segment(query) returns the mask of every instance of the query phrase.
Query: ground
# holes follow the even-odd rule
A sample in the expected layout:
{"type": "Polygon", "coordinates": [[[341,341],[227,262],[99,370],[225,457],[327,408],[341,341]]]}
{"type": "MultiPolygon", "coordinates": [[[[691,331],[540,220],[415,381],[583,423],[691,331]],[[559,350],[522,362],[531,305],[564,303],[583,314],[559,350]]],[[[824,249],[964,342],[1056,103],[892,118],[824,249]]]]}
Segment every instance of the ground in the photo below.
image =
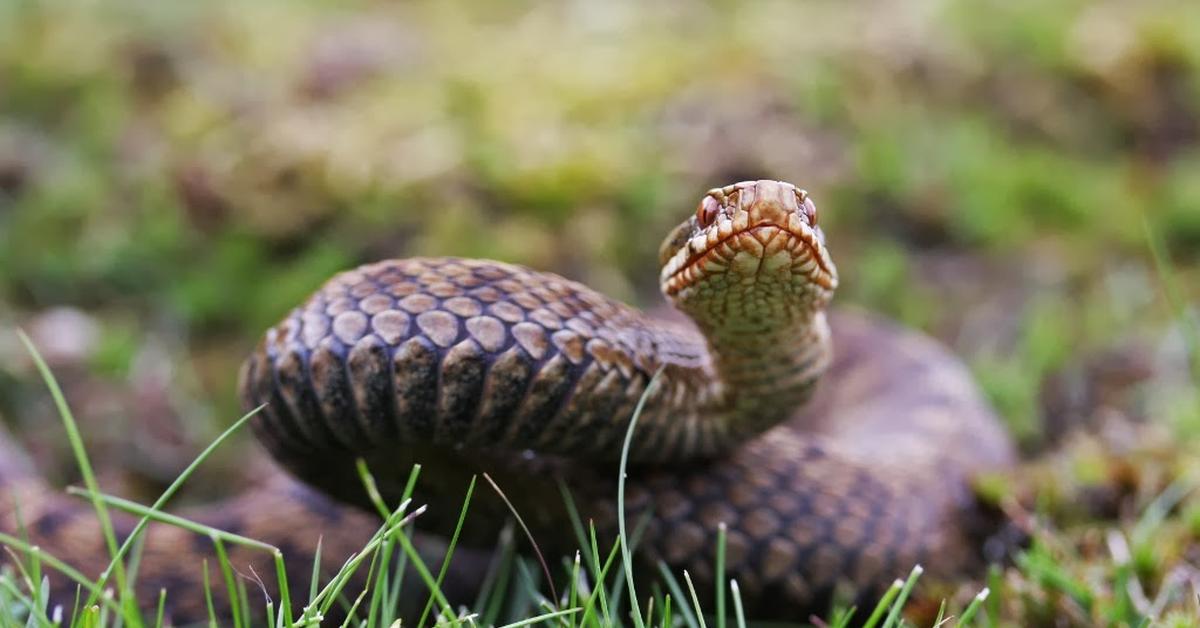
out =
{"type": "MultiPolygon", "coordinates": [[[[629,302],[655,307],[659,235],[689,213],[704,189],[747,178],[781,178],[807,188],[816,201],[843,279],[838,302],[869,307],[938,336],[967,361],[1025,452],[1021,470],[980,488],[1035,530],[1032,547],[985,582],[964,582],[961,591],[915,591],[908,620],[929,626],[945,594],[958,609],[985,584],[992,590],[981,616],[998,625],[1136,625],[1143,619],[1200,622],[1200,328],[1195,309],[1200,263],[1200,4],[1192,2],[877,1],[862,3],[593,3],[329,2],[85,3],[15,0],[0,4],[0,414],[40,459],[56,482],[77,481],[53,405],[14,329],[28,330],[66,390],[96,461],[138,460],[136,469],[100,464],[101,484],[116,492],[152,495],[236,417],[235,368],[263,330],[335,270],[382,257],[418,255],[489,257],[556,271],[629,302]]],[[[196,500],[224,491],[245,470],[235,463],[253,446],[247,438],[218,454],[186,497],[196,500]]]]}

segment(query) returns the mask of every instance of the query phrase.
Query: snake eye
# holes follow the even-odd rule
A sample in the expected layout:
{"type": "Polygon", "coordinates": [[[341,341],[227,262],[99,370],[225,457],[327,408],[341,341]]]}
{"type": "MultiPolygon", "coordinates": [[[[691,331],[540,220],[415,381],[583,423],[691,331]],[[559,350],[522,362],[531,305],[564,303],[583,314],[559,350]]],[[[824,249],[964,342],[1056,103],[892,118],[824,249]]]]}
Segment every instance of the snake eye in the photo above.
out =
{"type": "Polygon", "coordinates": [[[696,216],[698,223],[701,228],[707,228],[714,222],[719,212],[720,206],[717,200],[711,196],[706,196],[701,202],[697,210],[696,216]]]}

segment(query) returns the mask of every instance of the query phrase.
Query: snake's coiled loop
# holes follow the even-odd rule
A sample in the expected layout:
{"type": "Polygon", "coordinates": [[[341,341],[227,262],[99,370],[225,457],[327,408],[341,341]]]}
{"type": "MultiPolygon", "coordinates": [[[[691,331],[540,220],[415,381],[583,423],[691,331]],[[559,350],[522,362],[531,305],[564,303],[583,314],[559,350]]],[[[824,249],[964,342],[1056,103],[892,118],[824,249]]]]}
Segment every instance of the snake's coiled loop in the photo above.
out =
{"type": "MultiPolygon", "coordinates": [[[[365,458],[386,500],[395,505],[414,462],[424,466],[415,500],[431,506],[416,523],[437,531],[452,528],[471,474],[490,472],[548,551],[567,552],[577,546],[558,487],[565,482],[584,517],[609,539],[616,525],[614,462],[639,396],[649,395],[635,434],[627,500],[629,523],[643,525],[636,553],[645,563],[687,569],[700,591],[713,591],[717,530],[727,526],[726,576],[737,579],[751,616],[801,619],[823,607],[839,581],[866,595],[921,562],[929,574],[952,575],[979,564],[980,518],[968,483],[975,474],[1011,464],[1013,448],[961,363],[931,340],[859,313],[825,311],[839,280],[808,194],[786,183],[756,180],[711,190],[662,246],[661,291],[690,321],[659,321],[563,277],[496,262],[445,258],[384,261],[339,274],[269,332],[241,370],[241,397],[247,409],[267,404],[253,428],[275,458],[302,480],[343,501],[367,502],[354,461],[365,458]],[[662,368],[662,384],[647,391],[650,376],[662,368]]],[[[271,543],[284,553],[293,583],[307,581],[320,537],[323,566],[337,565],[368,542],[378,522],[286,478],[266,472],[270,480],[230,500],[182,513],[207,524],[271,543]]],[[[46,548],[91,576],[109,562],[101,531],[88,507],[50,491],[4,434],[0,435],[0,530],[46,548]]],[[[183,624],[207,618],[202,565],[216,565],[211,540],[174,527],[153,526],[141,549],[138,596],[151,604],[166,590],[168,616],[183,624]]],[[[508,509],[482,490],[471,503],[464,540],[490,543],[508,509]]],[[[484,571],[459,548],[447,579],[447,593],[468,595],[484,571]]],[[[268,556],[231,546],[234,567],[269,575],[268,556]]],[[[69,608],[76,588],[70,580],[54,578],[52,600],[69,608]]],[[[137,520],[117,515],[117,535],[129,534],[137,520]]],[[[213,588],[215,608],[229,610],[220,587],[213,588]]]]}
{"type": "MultiPolygon", "coordinates": [[[[646,559],[688,569],[697,580],[711,578],[717,528],[728,525],[728,564],[749,599],[780,599],[771,610],[788,614],[824,600],[838,580],[853,582],[861,592],[886,583],[920,561],[934,572],[952,572],[978,559],[968,478],[1011,461],[1011,447],[961,365],[931,341],[861,316],[838,316],[831,329],[825,309],[838,280],[808,194],[780,181],[757,181],[712,190],[663,245],[662,292],[693,321],[659,321],[562,277],[490,261],[441,258],[395,260],[364,266],[336,277],[268,333],[243,370],[242,393],[247,407],[270,404],[255,428],[265,444],[295,475],[345,500],[366,501],[351,460],[365,456],[386,496],[397,499],[413,462],[426,467],[422,500],[435,503],[424,525],[447,530],[469,474],[485,471],[500,477],[524,518],[565,550],[574,542],[554,483],[564,480],[602,531],[615,525],[613,467],[638,397],[648,395],[633,443],[629,506],[633,517],[649,516],[640,552],[646,559]],[[646,391],[652,373],[663,368],[662,384],[646,391]],[[819,379],[832,369],[821,391],[813,398],[819,379]]],[[[485,541],[506,510],[483,499],[468,536],[485,541]]]]}

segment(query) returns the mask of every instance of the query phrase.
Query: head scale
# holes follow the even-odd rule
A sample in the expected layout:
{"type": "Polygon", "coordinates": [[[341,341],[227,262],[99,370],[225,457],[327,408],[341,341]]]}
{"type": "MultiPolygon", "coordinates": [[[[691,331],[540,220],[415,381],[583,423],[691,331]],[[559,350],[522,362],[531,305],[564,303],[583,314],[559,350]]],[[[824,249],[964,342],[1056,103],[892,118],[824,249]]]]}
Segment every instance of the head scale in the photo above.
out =
{"type": "Polygon", "coordinates": [[[660,250],[660,288],[669,300],[703,326],[711,323],[751,328],[784,318],[811,315],[825,307],[837,286],[837,272],[825,245],[815,206],[805,191],[785,182],[763,180],[738,183],[709,191],[699,203],[696,213],[672,232],[660,250]]]}

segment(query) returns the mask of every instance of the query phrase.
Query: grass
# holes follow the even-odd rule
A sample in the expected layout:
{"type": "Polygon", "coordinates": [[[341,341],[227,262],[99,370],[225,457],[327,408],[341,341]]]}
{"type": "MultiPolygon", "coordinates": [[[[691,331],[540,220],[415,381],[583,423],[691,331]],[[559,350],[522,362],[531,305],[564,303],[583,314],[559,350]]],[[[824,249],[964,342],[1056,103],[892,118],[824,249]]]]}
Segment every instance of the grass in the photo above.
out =
{"type": "MultiPolygon", "coordinates": [[[[685,10],[539,8],[523,3],[365,3],[216,1],[199,4],[115,0],[103,3],[0,1],[0,266],[0,325],[67,304],[85,309],[101,329],[100,345],[81,362],[108,392],[128,389],[148,348],[169,344],[174,364],[198,369],[170,387],[203,420],[206,408],[232,406],[232,371],[255,335],[335,270],[384,255],[450,254],[494,258],[562,271],[623,300],[650,303],[657,237],[691,208],[696,192],[736,175],[794,178],[814,192],[846,281],[839,297],[937,334],[967,360],[1017,439],[1039,454],[989,490],[990,500],[1019,504],[1036,524],[1032,544],[1012,565],[958,591],[919,581],[897,624],[1195,626],[1200,512],[1196,451],[1200,430],[1200,321],[1195,310],[1200,238],[1198,3],[977,2],[949,0],[921,9],[814,3],[684,3],[685,10]],[[1064,444],[1046,444],[1043,395],[1048,380],[1130,341],[1150,348],[1161,371],[1130,400],[1102,407],[1064,444]],[[325,75],[329,51],[349,82],[315,98],[305,82],[325,75]],[[726,144],[695,143],[707,134],[726,144]]],[[[685,574],[633,570],[622,555],[637,539],[604,548],[576,515],[577,557],[547,557],[546,568],[515,552],[514,525],[478,599],[451,613],[486,626],[580,608],[548,622],[592,626],[650,624],[741,626],[737,583],[719,578],[712,608],[697,609],[685,574]]],[[[138,535],[117,547],[105,579],[89,579],[16,534],[0,539],[24,560],[0,579],[0,605],[34,626],[55,619],[45,600],[45,573],[67,572],[81,592],[62,619],[75,625],[134,625],[128,583],[137,581],[138,535]]],[[[303,597],[313,615],[348,606],[370,626],[391,626],[393,602],[418,579],[440,580],[443,565],[412,566],[400,528],[372,541],[349,569],[372,574],[367,592],[348,591],[348,578],[291,583],[288,600],[303,597]]],[[[232,573],[221,552],[235,541],[217,534],[210,594],[241,596],[234,622],[287,620],[278,600],[268,609],[244,596],[257,587],[232,573]]],[[[91,400],[77,400],[81,429],[56,390],[54,401],[84,481],[81,499],[101,515],[118,504],[95,491],[79,432],[98,437],[91,400]]],[[[37,386],[8,358],[0,361],[0,414],[28,426],[43,416],[23,395],[37,386]]],[[[198,465],[228,453],[236,426],[221,436],[149,506],[127,505],[152,522],[198,465]]],[[[880,607],[830,609],[830,626],[893,616],[901,586],[880,607]]],[[[425,605],[431,618],[448,618],[448,610],[434,595],[425,605]]],[[[140,623],[157,626],[153,599],[140,623]]],[[[379,501],[381,522],[398,513],[379,501]]]]}
{"type": "MultiPolygon", "coordinates": [[[[202,592],[209,612],[209,625],[297,627],[320,624],[338,602],[347,610],[343,626],[396,627],[403,621],[392,614],[402,583],[404,562],[392,563],[393,557],[411,564],[431,593],[417,625],[461,626],[500,625],[509,628],[531,625],[672,627],[707,628],[711,619],[718,628],[730,625],[723,606],[727,594],[734,608],[732,626],[747,627],[738,583],[724,578],[724,528],[718,536],[716,614],[702,606],[689,574],[682,572],[688,595],[684,595],[676,575],[660,565],[669,592],[657,591],[643,600],[636,594],[636,582],[656,580],[652,575],[635,573],[633,557],[637,534],[629,534],[624,525],[625,454],[618,477],[618,505],[622,520],[619,537],[602,565],[594,526],[585,537],[572,503],[568,502],[579,540],[588,540],[560,575],[568,578],[565,596],[548,596],[529,578],[514,578],[512,571],[528,573],[525,559],[506,560],[507,550],[497,553],[507,574],[496,572],[489,579],[518,585],[484,586],[489,591],[470,608],[452,606],[439,589],[474,494],[474,480],[468,488],[455,531],[436,577],[413,546],[410,524],[425,511],[413,505],[409,497],[420,476],[419,465],[412,470],[402,503],[391,509],[384,504],[365,465],[359,464],[361,477],[384,521],[373,538],[326,581],[319,580],[319,564],[315,564],[307,588],[288,582],[285,558],[279,549],[267,543],[217,529],[164,512],[162,508],[201,464],[258,412],[258,408],[241,418],[198,456],[154,504],[148,506],[100,492],[94,484],[68,492],[88,501],[102,521],[111,521],[111,508],[141,517],[132,534],[118,547],[114,535],[109,545],[113,563],[97,580],[90,580],[42,549],[30,546],[19,538],[3,535],[0,540],[15,559],[0,575],[0,628],[24,626],[67,626],[85,628],[163,626],[164,609],[172,601],[161,591],[151,616],[144,615],[142,601],[136,598],[136,549],[148,523],[172,525],[213,540],[222,584],[211,581],[205,564],[202,592]],[[278,603],[269,600],[260,607],[251,602],[244,579],[236,577],[225,548],[232,544],[260,550],[273,558],[280,587],[278,603]],[[61,572],[76,581],[87,595],[70,610],[50,602],[46,567],[61,572]],[[537,600],[536,607],[507,623],[489,621],[497,608],[518,607],[521,598],[537,600]],[[213,602],[213,589],[222,585],[231,600],[231,617],[217,616],[213,602]],[[371,576],[362,592],[345,590],[352,577],[365,566],[371,576]],[[615,554],[621,553],[621,574],[612,575],[615,554]],[[109,586],[109,574],[122,574],[114,588],[109,586]],[[623,596],[628,608],[626,615],[617,611],[623,596]]],[[[903,624],[902,612],[923,570],[919,566],[882,597],[863,626],[889,628],[903,624]]],[[[22,336],[56,401],[65,425],[74,428],[70,410],[54,377],[31,342],[22,336]]],[[[634,412],[623,449],[626,455],[644,402],[657,380],[656,372],[634,412]]],[[[969,625],[987,592],[982,593],[964,611],[958,625],[969,625]]],[[[854,609],[840,609],[830,626],[847,626],[854,617],[854,609]]],[[[75,450],[78,465],[87,465],[87,453],[82,446],[75,450]]],[[[547,580],[555,578],[547,568],[547,580]]]]}
{"type": "MultiPolygon", "coordinates": [[[[141,517],[134,533],[119,546],[112,543],[113,565],[96,580],[88,579],[41,548],[31,547],[19,538],[2,534],[0,540],[15,559],[0,575],[0,628],[23,626],[162,626],[167,597],[161,593],[148,616],[134,591],[139,540],[149,522],[180,527],[214,541],[220,582],[204,579],[202,592],[210,612],[209,625],[307,626],[320,624],[337,604],[348,615],[341,626],[394,627],[402,620],[394,615],[407,563],[431,592],[417,625],[472,626],[635,626],[704,628],[748,625],[738,584],[724,575],[724,529],[718,534],[715,608],[704,608],[688,573],[676,574],[660,564],[658,574],[636,572],[632,557],[638,534],[622,526],[615,546],[602,553],[593,527],[584,528],[565,488],[564,495],[581,550],[556,573],[546,568],[546,579],[567,578],[563,596],[551,594],[531,574],[529,559],[514,555],[512,533],[506,533],[484,590],[471,607],[453,607],[439,589],[474,494],[474,481],[468,489],[446,554],[436,576],[413,546],[410,524],[425,511],[409,498],[420,477],[420,466],[413,468],[401,503],[390,509],[380,498],[368,469],[360,463],[360,473],[383,523],[373,538],[324,582],[317,564],[306,587],[287,582],[285,558],[277,547],[164,513],[166,502],[213,452],[251,419],[257,410],[241,418],[197,457],[150,507],[84,487],[70,490],[100,512],[118,509],[141,517]],[[280,600],[255,605],[224,550],[229,544],[250,547],[272,556],[280,583],[280,600]],[[80,594],[71,609],[49,603],[47,570],[59,571],[78,583],[80,594]],[[234,600],[230,617],[218,617],[211,599],[217,586],[234,600]],[[364,590],[348,590],[353,575],[363,569],[370,575],[364,590]],[[653,585],[653,594],[643,597],[636,593],[638,583],[653,585]],[[725,596],[732,602],[732,618],[725,611],[725,596]],[[108,576],[124,572],[124,582],[108,576]],[[508,608],[508,621],[499,620],[508,608]]],[[[988,587],[968,597],[940,598],[936,615],[926,618],[911,605],[923,570],[918,566],[888,589],[869,612],[847,607],[832,608],[827,621],[812,618],[816,626],[886,628],[905,626],[1003,626],[1052,617],[1081,624],[1096,619],[1113,626],[1195,626],[1200,619],[1200,590],[1195,573],[1182,564],[1160,583],[1156,596],[1147,597],[1145,556],[1158,551],[1161,539],[1176,534],[1180,506],[1195,493],[1195,477],[1182,477],[1155,496],[1132,524],[1107,531],[1108,559],[1077,557],[1061,532],[1039,529],[1030,548],[1016,556],[1016,567],[994,571],[988,587]],[[1096,571],[1107,574],[1097,582],[1096,571]]],[[[71,413],[55,379],[32,344],[26,342],[68,426],[71,413]]],[[[625,470],[623,461],[617,480],[622,520],[625,470]]],[[[642,407],[639,403],[625,440],[626,451],[642,407]]],[[[77,448],[78,464],[87,464],[86,450],[77,448]]]]}
{"type": "MultiPolygon", "coordinates": [[[[431,592],[416,625],[498,625],[719,627],[748,625],[737,581],[725,577],[724,527],[718,532],[714,608],[703,607],[689,573],[676,574],[660,563],[657,572],[637,572],[633,558],[639,530],[627,530],[624,509],[625,459],[646,396],[638,404],[626,436],[618,480],[619,538],[606,552],[597,542],[595,529],[583,525],[564,486],[563,494],[581,550],[557,572],[538,554],[544,582],[535,577],[529,560],[515,554],[510,530],[479,598],[469,607],[454,607],[440,590],[475,491],[474,480],[468,488],[448,550],[435,574],[414,548],[410,524],[425,511],[408,499],[420,478],[421,467],[414,467],[401,503],[391,509],[382,501],[368,469],[360,461],[359,472],[382,522],[375,536],[326,581],[319,578],[320,564],[313,564],[308,586],[288,582],[285,558],[279,549],[261,541],[205,526],[162,510],[197,469],[254,417],[259,408],[240,418],[199,454],[150,506],[99,492],[78,426],[58,382],[28,336],[20,335],[53,398],[85,485],[68,491],[89,503],[103,529],[112,564],[96,579],[88,578],[43,548],[31,546],[18,535],[0,535],[0,541],[14,559],[0,575],[0,626],[161,626],[169,600],[163,591],[149,606],[135,594],[140,539],[151,522],[179,527],[211,540],[215,547],[216,582],[205,567],[202,591],[213,625],[307,626],[321,623],[338,606],[347,616],[342,626],[392,627],[402,620],[394,614],[408,565],[431,592]],[[256,549],[272,557],[280,587],[278,600],[256,605],[247,592],[253,589],[229,561],[226,548],[232,544],[256,549]],[[59,572],[79,585],[72,608],[50,604],[48,571],[59,572]],[[110,522],[112,508],[140,517],[131,535],[118,545],[110,522]],[[217,617],[213,595],[219,586],[232,601],[230,617],[217,617]],[[363,591],[349,590],[352,577],[363,569],[370,575],[363,591]],[[564,595],[558,596],[554,582],[565,577],[564,595]],[[638,595],[638,584],[651,586],[651,595],[638,595]]],[[[1200,573],[1178,554],[1200,537],[1200,508],[1196,507],[1200,469],[1185,458],[1162,476],[1171,480],[1145,499],[1137,517],[1103,529],[1103,556],[1083,555],[1088,550],[1063,514],[1053,495],[1037,507],[1043,519],[1029,548],[1015,556],[1015,567],[994,570],[987,587],[966,597],[958,593],[939,598],[936,615],[925,616],[920,609],[920,565],[886,591],[870,611],[842,606],[831,609],[828,620],[812,619],[817,626],[887,628],[919,625],[1000,626],[1051,621],[1129,626],[1200,626],[1200,573]]],[[[1159,239],[1148,225],[1145,230],[1169,307],[1182,328],[1190,363],[1199,355],[1194,327],[1159,239]]],[[[536,545],[516,511],[515,520],[536,545]]],[[[1066,464],[1097,465],[1085,459],[1066,464]]]]}

